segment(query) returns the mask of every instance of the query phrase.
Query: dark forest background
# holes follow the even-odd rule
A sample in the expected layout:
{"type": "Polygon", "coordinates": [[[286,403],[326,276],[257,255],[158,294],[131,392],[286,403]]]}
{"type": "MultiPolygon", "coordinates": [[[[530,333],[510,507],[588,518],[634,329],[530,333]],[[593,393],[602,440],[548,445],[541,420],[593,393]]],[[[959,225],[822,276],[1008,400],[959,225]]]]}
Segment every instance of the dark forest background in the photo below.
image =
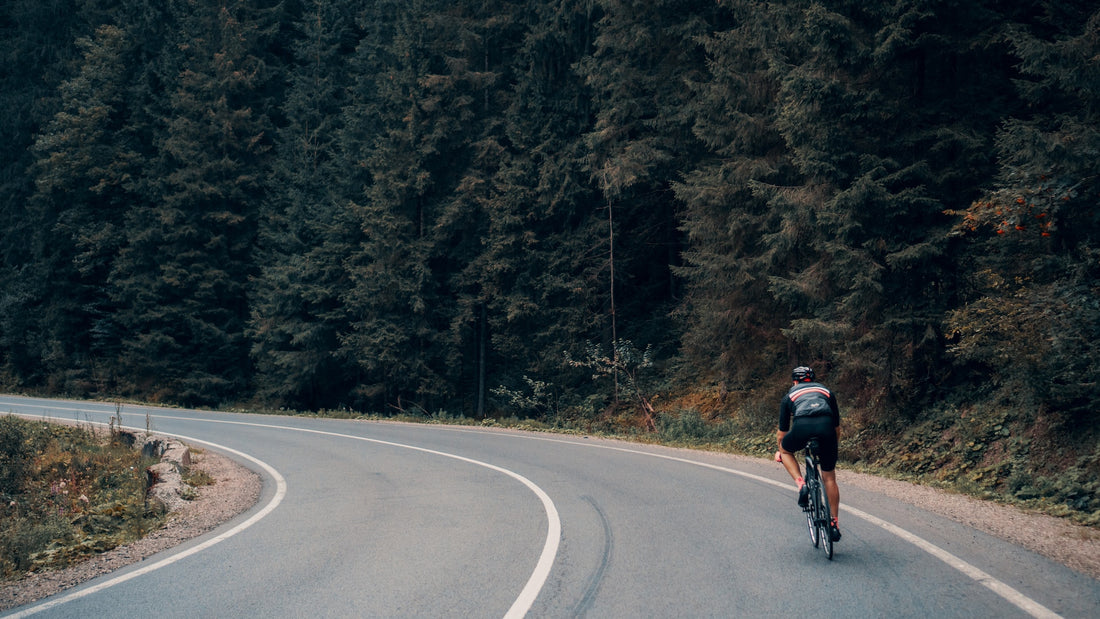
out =
{"type": "Polygon", "coordinates": [[[0,7],[0,387],[15,391],[212,406],[252,403],[274,408],[521,417],[631,423],[652,429],[688,412],[706,424],[738,419],[769,428],[792,365],[811,364],[838,393],[846,416],[871,450],[874,437],[935,420],[940,435],[953,433],[968,415],[995,418],[1006,441],[1021,427],[1100,467],[1096,378],[1100,361],[1100,15],[1095,2],[899,0],[887,1],[542,0],[522,3],[491,0],[4,0],[0,7]]]}

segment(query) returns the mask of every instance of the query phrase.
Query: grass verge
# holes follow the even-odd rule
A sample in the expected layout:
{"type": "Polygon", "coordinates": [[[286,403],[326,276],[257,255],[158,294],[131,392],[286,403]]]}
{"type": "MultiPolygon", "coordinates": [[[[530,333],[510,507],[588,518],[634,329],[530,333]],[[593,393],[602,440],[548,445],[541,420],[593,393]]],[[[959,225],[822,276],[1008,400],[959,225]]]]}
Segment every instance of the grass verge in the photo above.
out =
{"type": "Polygon", "coordinates": [[[15,579],[32,572],[65,566],[138,539],[161,526],[166,516],[162,507],[146,498],[147,483],[146,468],[157,462],[126,446],[113,432],[105,435],[84,427],[25,420],[11,415],[0,417],[0,579],[15,579]]]}

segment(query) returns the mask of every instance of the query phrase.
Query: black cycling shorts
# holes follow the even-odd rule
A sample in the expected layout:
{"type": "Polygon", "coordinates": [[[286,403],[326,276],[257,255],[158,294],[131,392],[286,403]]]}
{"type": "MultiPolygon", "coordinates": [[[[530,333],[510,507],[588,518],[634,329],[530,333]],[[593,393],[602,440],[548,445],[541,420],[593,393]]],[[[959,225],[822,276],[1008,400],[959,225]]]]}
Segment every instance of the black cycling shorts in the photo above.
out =
{"type": "Polygon", "coordinates": [[[817,437],[819,446],[820,467],[822,471],[831,471],[835,469],[838,457],[837,433],[831,416],[815,416],[813,417],[796,417],[793,422],[790,431],[783,437],[781,445],[786,450],[793,453],[804,449],[810,438],[817,437]]]}

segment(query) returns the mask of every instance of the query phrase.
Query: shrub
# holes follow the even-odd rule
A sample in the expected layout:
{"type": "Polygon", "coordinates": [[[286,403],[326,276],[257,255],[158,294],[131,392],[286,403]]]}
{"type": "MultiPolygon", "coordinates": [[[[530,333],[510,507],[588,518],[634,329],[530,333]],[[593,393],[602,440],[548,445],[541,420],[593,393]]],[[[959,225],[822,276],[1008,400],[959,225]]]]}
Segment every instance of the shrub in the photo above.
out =
{"type": "Polygon", "coordinates": [[[112,437],[102,437],[85,428],[28,421],[9,416],[0,419],[0,456],[3,466],[0,512],[0,577],[15,578],[30,570],[64,566],[76,560],[137,539],[162,523],[164,514],[146,502],[145,470],[152,462],[112,437]]]}
{"type": "Polygon", "coordinates": [[[710,439],[714,432],[706,423],[698,411],[690,409],[676,414],[661,414],[658,418],[658,431],[661,439],[671,441],[696,441],[710,439]]]}

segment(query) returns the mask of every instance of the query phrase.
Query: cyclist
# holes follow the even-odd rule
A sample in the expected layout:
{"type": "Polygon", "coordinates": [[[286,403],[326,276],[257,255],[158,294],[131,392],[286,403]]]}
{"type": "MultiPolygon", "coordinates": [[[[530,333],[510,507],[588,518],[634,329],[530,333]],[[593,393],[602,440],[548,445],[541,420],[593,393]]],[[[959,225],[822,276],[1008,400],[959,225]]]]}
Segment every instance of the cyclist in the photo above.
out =
{"type": "Polygon", "coordinates": [[[799,488],[798,505],[804,508],[808,502],[808,493],[794,452],[804,449],[810,438],[818,438],[821,476],[831,509],[830,535],[833,541],[839,541],[841,536],[838,525],[839,505],[839,489],[836,481],[835,468],[838,456],[839,426],[840,422],[838,405],[834,394],[822,384],[815,382],[816,378],[812,367],[798,366],[792,372],[793,385],[783,399],[780,406],[779,429],[777,435],[779,447],[776,458],[780,460],[799,488]]]}

